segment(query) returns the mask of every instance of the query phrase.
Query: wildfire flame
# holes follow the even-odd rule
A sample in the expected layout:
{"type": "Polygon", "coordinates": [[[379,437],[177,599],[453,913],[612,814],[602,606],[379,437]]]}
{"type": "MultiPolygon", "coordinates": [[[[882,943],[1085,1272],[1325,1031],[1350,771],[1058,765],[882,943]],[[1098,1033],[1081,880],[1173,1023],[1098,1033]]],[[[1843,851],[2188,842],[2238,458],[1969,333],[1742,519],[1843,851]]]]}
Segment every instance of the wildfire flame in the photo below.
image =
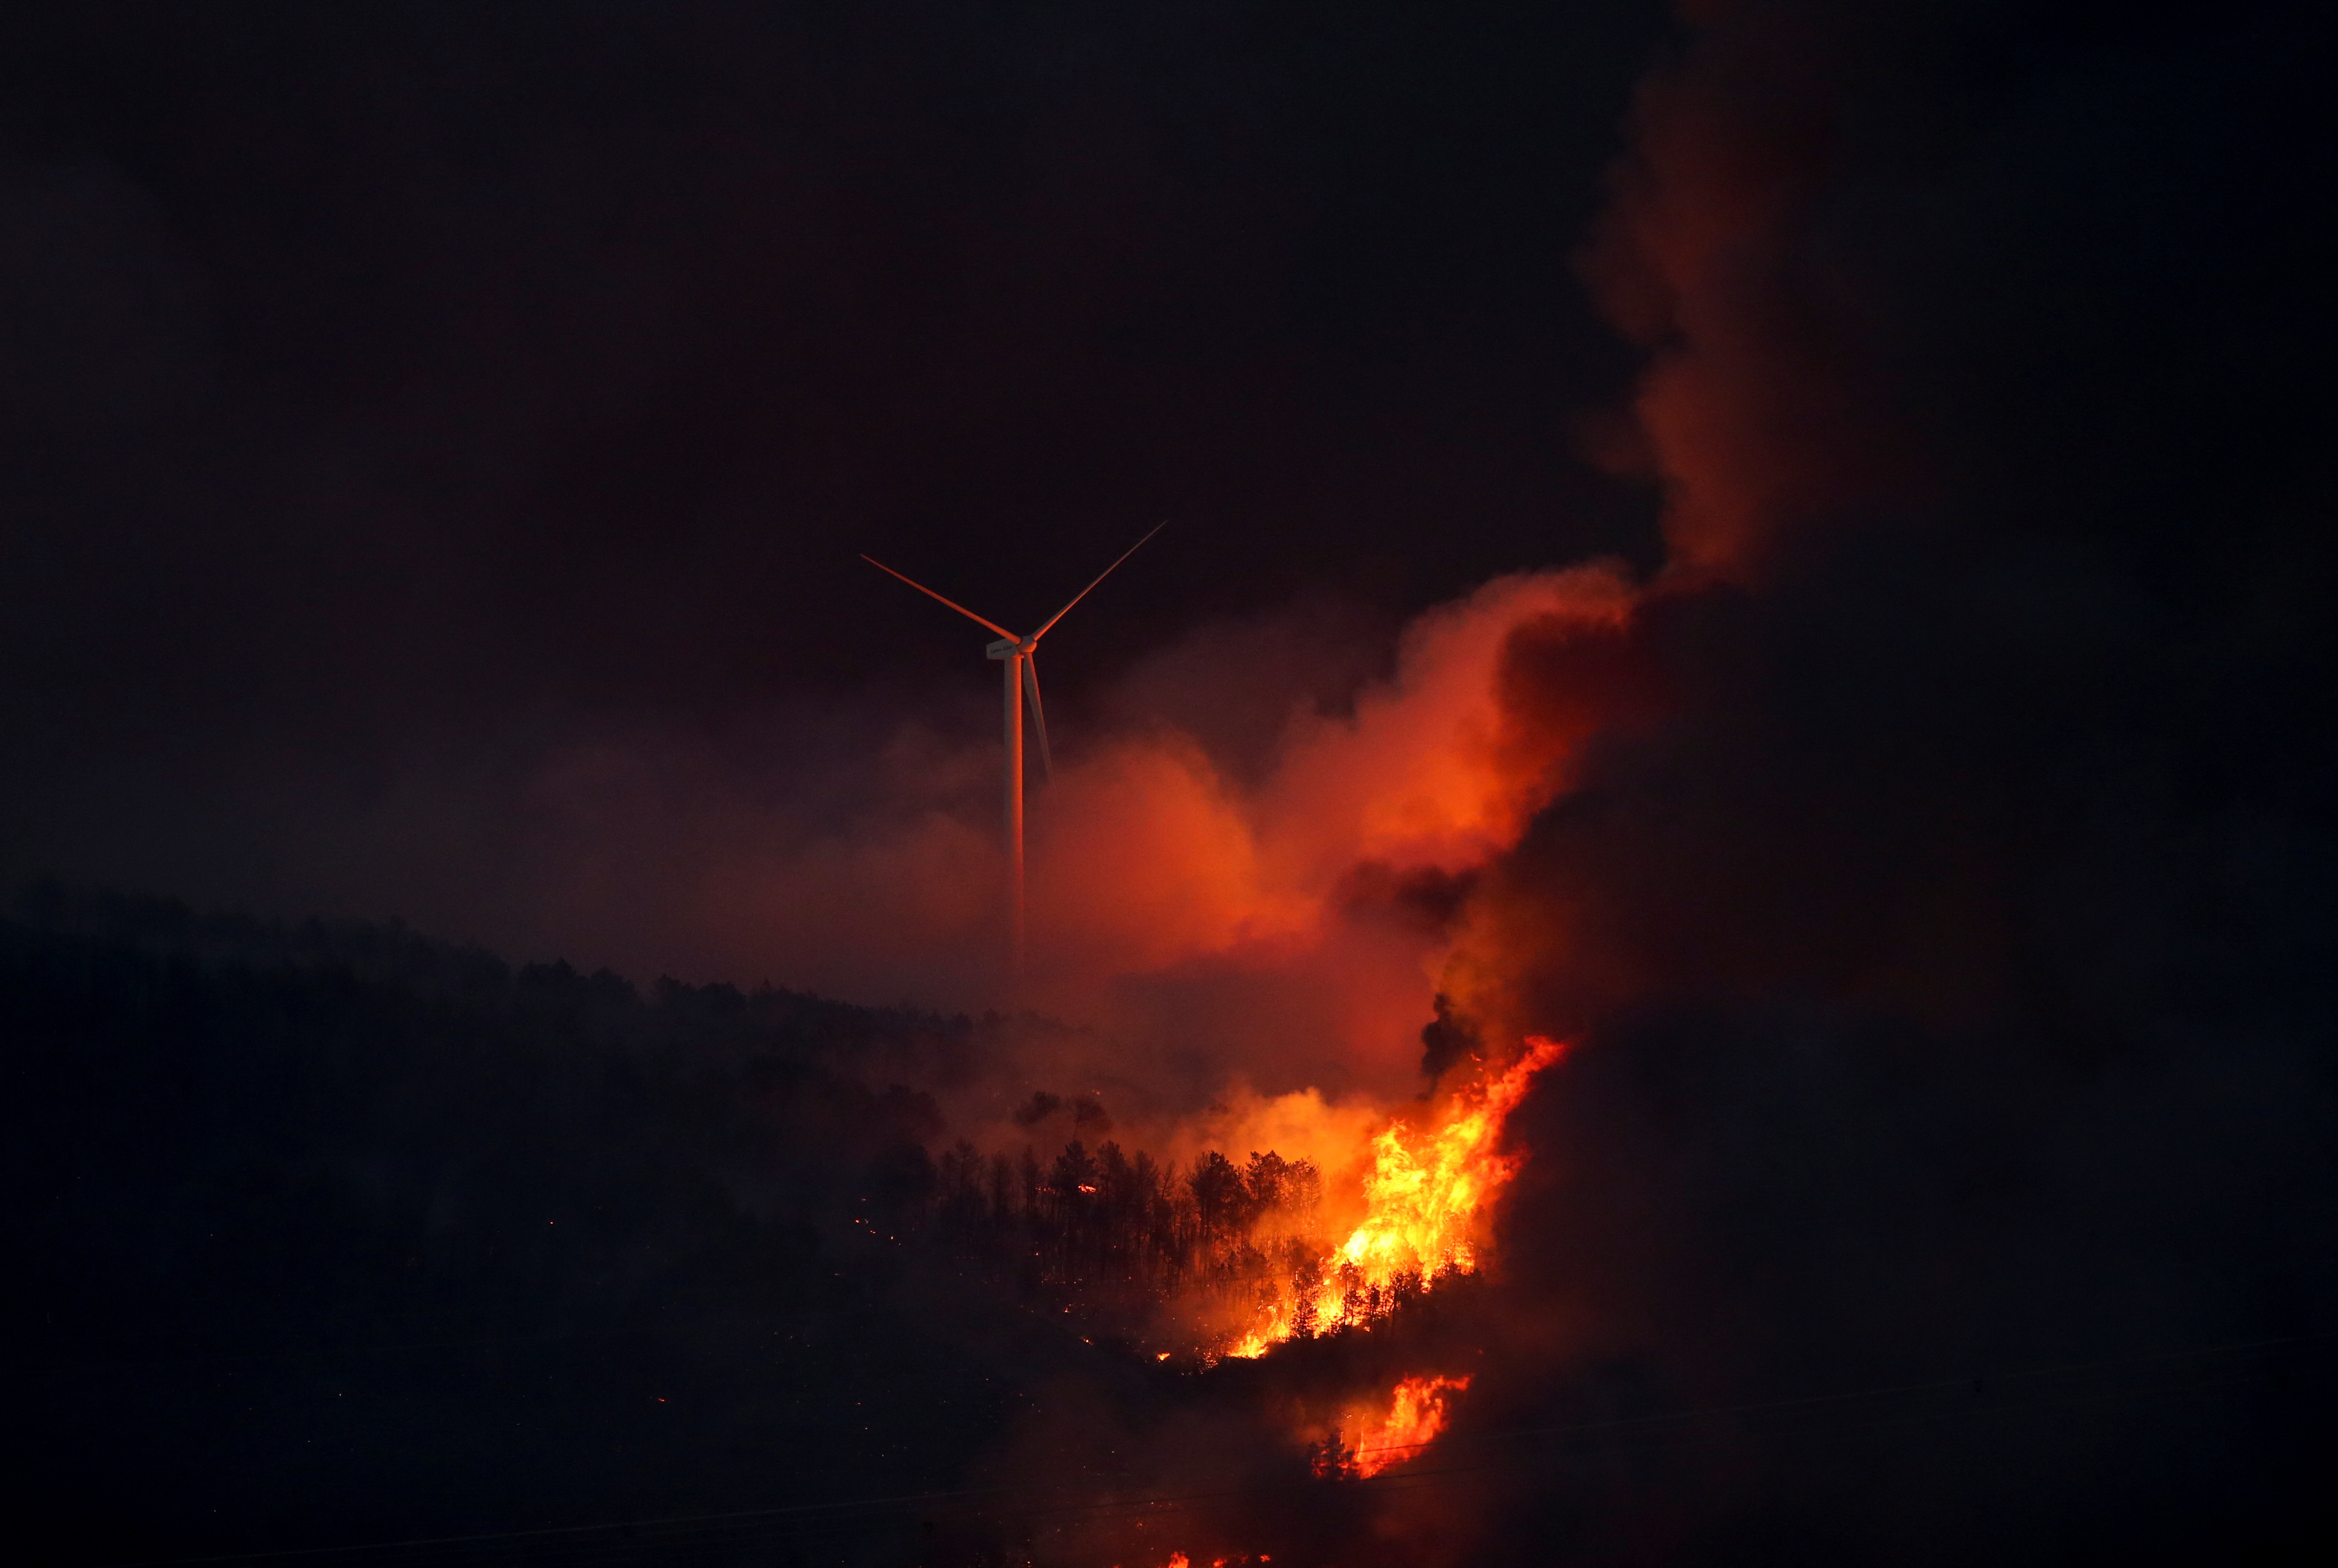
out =
{"type": "Polygon", "coordinates": [[[1421,1376],[1403,1378],[1391,1392],[1384,1411],[1351,1409],[1344,1428],[1333,1431],[1314,1451],[1314,1467],[1318,1475],[1367,1478],[1415,1456],[1442,1432],[1449,1420],[1449,1396],[1469,1387],[1469,1377],[1421,1376]]]}
{"type": "Polygon", "coordinates": [[[1377,1427],[1360,1431],[1354,1452],[1358,1473],[1367,1477],[1411,1456],[1434,1440],[1449,1422],[1448,1395],[1468,1389],[1470,1378],[1463,1377],[1424,1377],[1403,1379],[1395,1389],[1389,1415],[1377,1427]]]}
{"type": "Polygon", "coordinates": [[[1524,1055],[1498,1076],[1467,1088],[1448,1103],[1439,1125],[1421,1132],[1397,1120],[1375,1138],[1372,1169],[1364,1181],[1365,1214],[1349,1236],[1311,1267],[1282,1280],[1272,1298],[1262,1302],[1255,1321],[1222,1353],[1234,1357],[1256,1357],[1279,1342],[1368,1325],[1389,1313],[1405,1295],[1477,1269],[1476,1238],[1484,1206],[1515,1174],[1518,1157],[1497,1152],[1505,1122],[1540,1071],[1561,1055],[1564,1043],[1533,1035],[1524,1055]]]}

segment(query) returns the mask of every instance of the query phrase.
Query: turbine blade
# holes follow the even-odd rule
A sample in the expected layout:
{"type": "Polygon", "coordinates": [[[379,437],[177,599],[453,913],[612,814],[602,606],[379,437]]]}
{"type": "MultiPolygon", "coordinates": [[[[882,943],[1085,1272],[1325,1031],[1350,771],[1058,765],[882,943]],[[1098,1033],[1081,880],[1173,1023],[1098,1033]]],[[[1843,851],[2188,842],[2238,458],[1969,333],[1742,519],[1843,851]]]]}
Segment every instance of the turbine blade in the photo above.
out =
{"type": "Polygon", "coordinates": [[[862,554],[860,558],[998,634],[1012,641],[1020,642],[1015,633],[971,612],[869,556],[862,554]]]}
{"type": "Polygon", "coordinates": [[[1023,656],[1024,681],[1032,718],[1036,732],[1044,778],[1048,783],[1052,784],[1052,761],[1036,671],[1036,655],[1027,654],[1023,656]]]}
{"type": "Polygon", "coordinates": [[[1034,644],[1073,607],[1131,555],[1167,524],[1165,521],[1158,524],[1109,566],[1036,632],[1032,635],[1030,642],[1034,644]]]}

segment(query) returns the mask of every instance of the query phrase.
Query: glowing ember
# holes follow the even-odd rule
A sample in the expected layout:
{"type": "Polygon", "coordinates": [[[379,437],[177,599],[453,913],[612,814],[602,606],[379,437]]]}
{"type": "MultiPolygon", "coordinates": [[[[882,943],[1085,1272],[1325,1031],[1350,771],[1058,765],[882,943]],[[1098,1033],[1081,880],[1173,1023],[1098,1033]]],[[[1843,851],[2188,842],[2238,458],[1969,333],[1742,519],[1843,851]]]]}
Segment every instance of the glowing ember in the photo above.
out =
{"type": "Polygon", "coordinates": [[[1497,1079],[1467,1089],[1450,1102],[1439,1127],[1419,1133],[1398,1121],[1375,1138],[1373,1166],[1364,1183],[1365,1216],[1343,1242],[1314,1263],[1282,1280],[1274,1298],[1262,1305],[1258,1319],[1225,1349],[1226,1356],[1254,1358],[1282,1340],[1367,1325],[1387,1315],[1400,1300],[1447,1276],[1471,1273],[1478,1265],[1474,1239],[1486,1203],[1515,1173],[1518,1158],[1496,1152],[1507,1118],[1526,1093],[1537,1073],[1562,1054],[1562,1042],[1529,1036],[1526,1054],[1497,1079]]]}

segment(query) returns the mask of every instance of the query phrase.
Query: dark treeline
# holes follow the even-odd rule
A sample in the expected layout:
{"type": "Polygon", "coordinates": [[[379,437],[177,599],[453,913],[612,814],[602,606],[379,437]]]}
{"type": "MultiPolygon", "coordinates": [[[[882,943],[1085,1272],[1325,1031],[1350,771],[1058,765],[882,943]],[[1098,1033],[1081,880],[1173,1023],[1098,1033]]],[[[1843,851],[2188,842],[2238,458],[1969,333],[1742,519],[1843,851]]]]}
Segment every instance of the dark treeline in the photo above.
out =
{"type": "Polygon", "coordinates": [[[971,1259],[920,1240],[935,1210],[940,1118],[927,1095],[861,1079],[879,1054],[973,1050],[990,1022],[858,1008],[784,992],[662,984],[644,994],[617,975],[523,965],[384,926],[263,925],[151,901],[74,897],[45,888],[0,925],[0,1234],[12,1279],[0,1297],[0,1367],[20,1421],[19,1538],[42,1542],[44,1560],[102,1562],[626,1518],[948,1481],[1058,1362],[1090,1352],[971,1259]]]}
{"type": "Polygon", "coordinates": [[[850,1059],[885,1032],[964,1032],[966,1023],[875,1014],[799,995],[664,984],[645,999],[621,977],[552,965],[518,966],[389,929],[315,926],[283,932],[119,900],[65,906],[50,900],[43,918],[0,927],[11,1131],[6,1148],[36,1300],[62,1345],[167,1347],[221,1354],[370,1335],[387,1327],[468,1332],[522,1327],[607,1328],[665,1275],[739,1244],[742,1225],[778,1252],[818,1249],[824,1220],[864,1202],[883,1210],[921,1204],[931,1180],[921,1143],[940,1127],[931,1102],[905,1089],[870,1090],[849,1073],[850,1059]]]}
{"type": "Polygon", "coordinates": [[[1270,1152],[1166,1164],[1113,1142],[1101,1107],[1081,1108],[1066,1145],[1038,1139],[1007,1155],[954,1142],[928,1095],[878,1080],[884,1062],[959,1059],[1003,1022],[868,1009],[781,991],[630,982],[556,964],[519,965],[392,926],[265,924],[150,900],[73,896],[38,887],[0,927],[0,1235],[14,1277],[0,1298],[0,1368],[34,1439],[14,1483],[49,1558],[92,1563],[608,1520],[951,1483],[1049,1380],[1144,1334],[1168,1298],[1231,1299],[1306,1272],[1319,1250],[1319,1173],[1270,1152]]]}

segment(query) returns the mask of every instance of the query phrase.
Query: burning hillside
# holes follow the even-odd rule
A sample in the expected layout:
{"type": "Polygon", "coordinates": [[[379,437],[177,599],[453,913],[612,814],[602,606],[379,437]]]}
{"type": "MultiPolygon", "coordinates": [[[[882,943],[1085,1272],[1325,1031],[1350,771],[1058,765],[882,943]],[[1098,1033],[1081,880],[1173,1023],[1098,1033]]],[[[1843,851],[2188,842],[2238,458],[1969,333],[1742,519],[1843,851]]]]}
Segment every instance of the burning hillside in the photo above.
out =
{"type": "Polygon", "coordinates": [[[946,1236],[992,1258],[1027,1289],[1100,1330],[1144,1345],[1156,1358],[1184,1357],[1206,1366],[1225,1357],[1257,1358],[1280,1342],[1369,1328],[1443,1280],[1477,1270],[1493,1202],[1517,1170],[1519,1157],[1501,1147],[1505,1122],[1541,1071],[1562,1054],[1558,1042],[1534,1038],[1508,1067],[1460,1083],[1413,1119],[1393,1115],[1336,1168],[1331,1191],[1316,1161],[1254,1150],[1241,1162],[1212,1149],[1184,1168],[1107,1141],[1094,1149],[1075,1139],[1043,1164],[1034,1148],[987,1158],[964,1141],[940,1159],[933,1220],[946,1236]],[[1327,1230],[1326,1215],[1359,1215],[1339,1230],[1327,1230]]]}
{"type": "Polygon", "coordinates": [[[1281,1341],[1369,1326],[1395,1309],[1401,1301],[1450,1276],[1475,1271],[1488,1206],[1517,1169],[1517,1157],[1499,1151],[1505,1122],[1538,1073],[1562,1054],[1560,1043],[1538,1037],[1528,1040],[1523,1056],[1496,1076],[1470,1083],[1440,1107],[1435,1124],[1418,1132],[1397,1119],[1373,1139],[1371,1165],[1361,1184],[1364,1216],[1338,1245],[1272,1282],[1252,1321],[1227,1348],[1226,1355],[1255,1357],[1281,1341]]]}

